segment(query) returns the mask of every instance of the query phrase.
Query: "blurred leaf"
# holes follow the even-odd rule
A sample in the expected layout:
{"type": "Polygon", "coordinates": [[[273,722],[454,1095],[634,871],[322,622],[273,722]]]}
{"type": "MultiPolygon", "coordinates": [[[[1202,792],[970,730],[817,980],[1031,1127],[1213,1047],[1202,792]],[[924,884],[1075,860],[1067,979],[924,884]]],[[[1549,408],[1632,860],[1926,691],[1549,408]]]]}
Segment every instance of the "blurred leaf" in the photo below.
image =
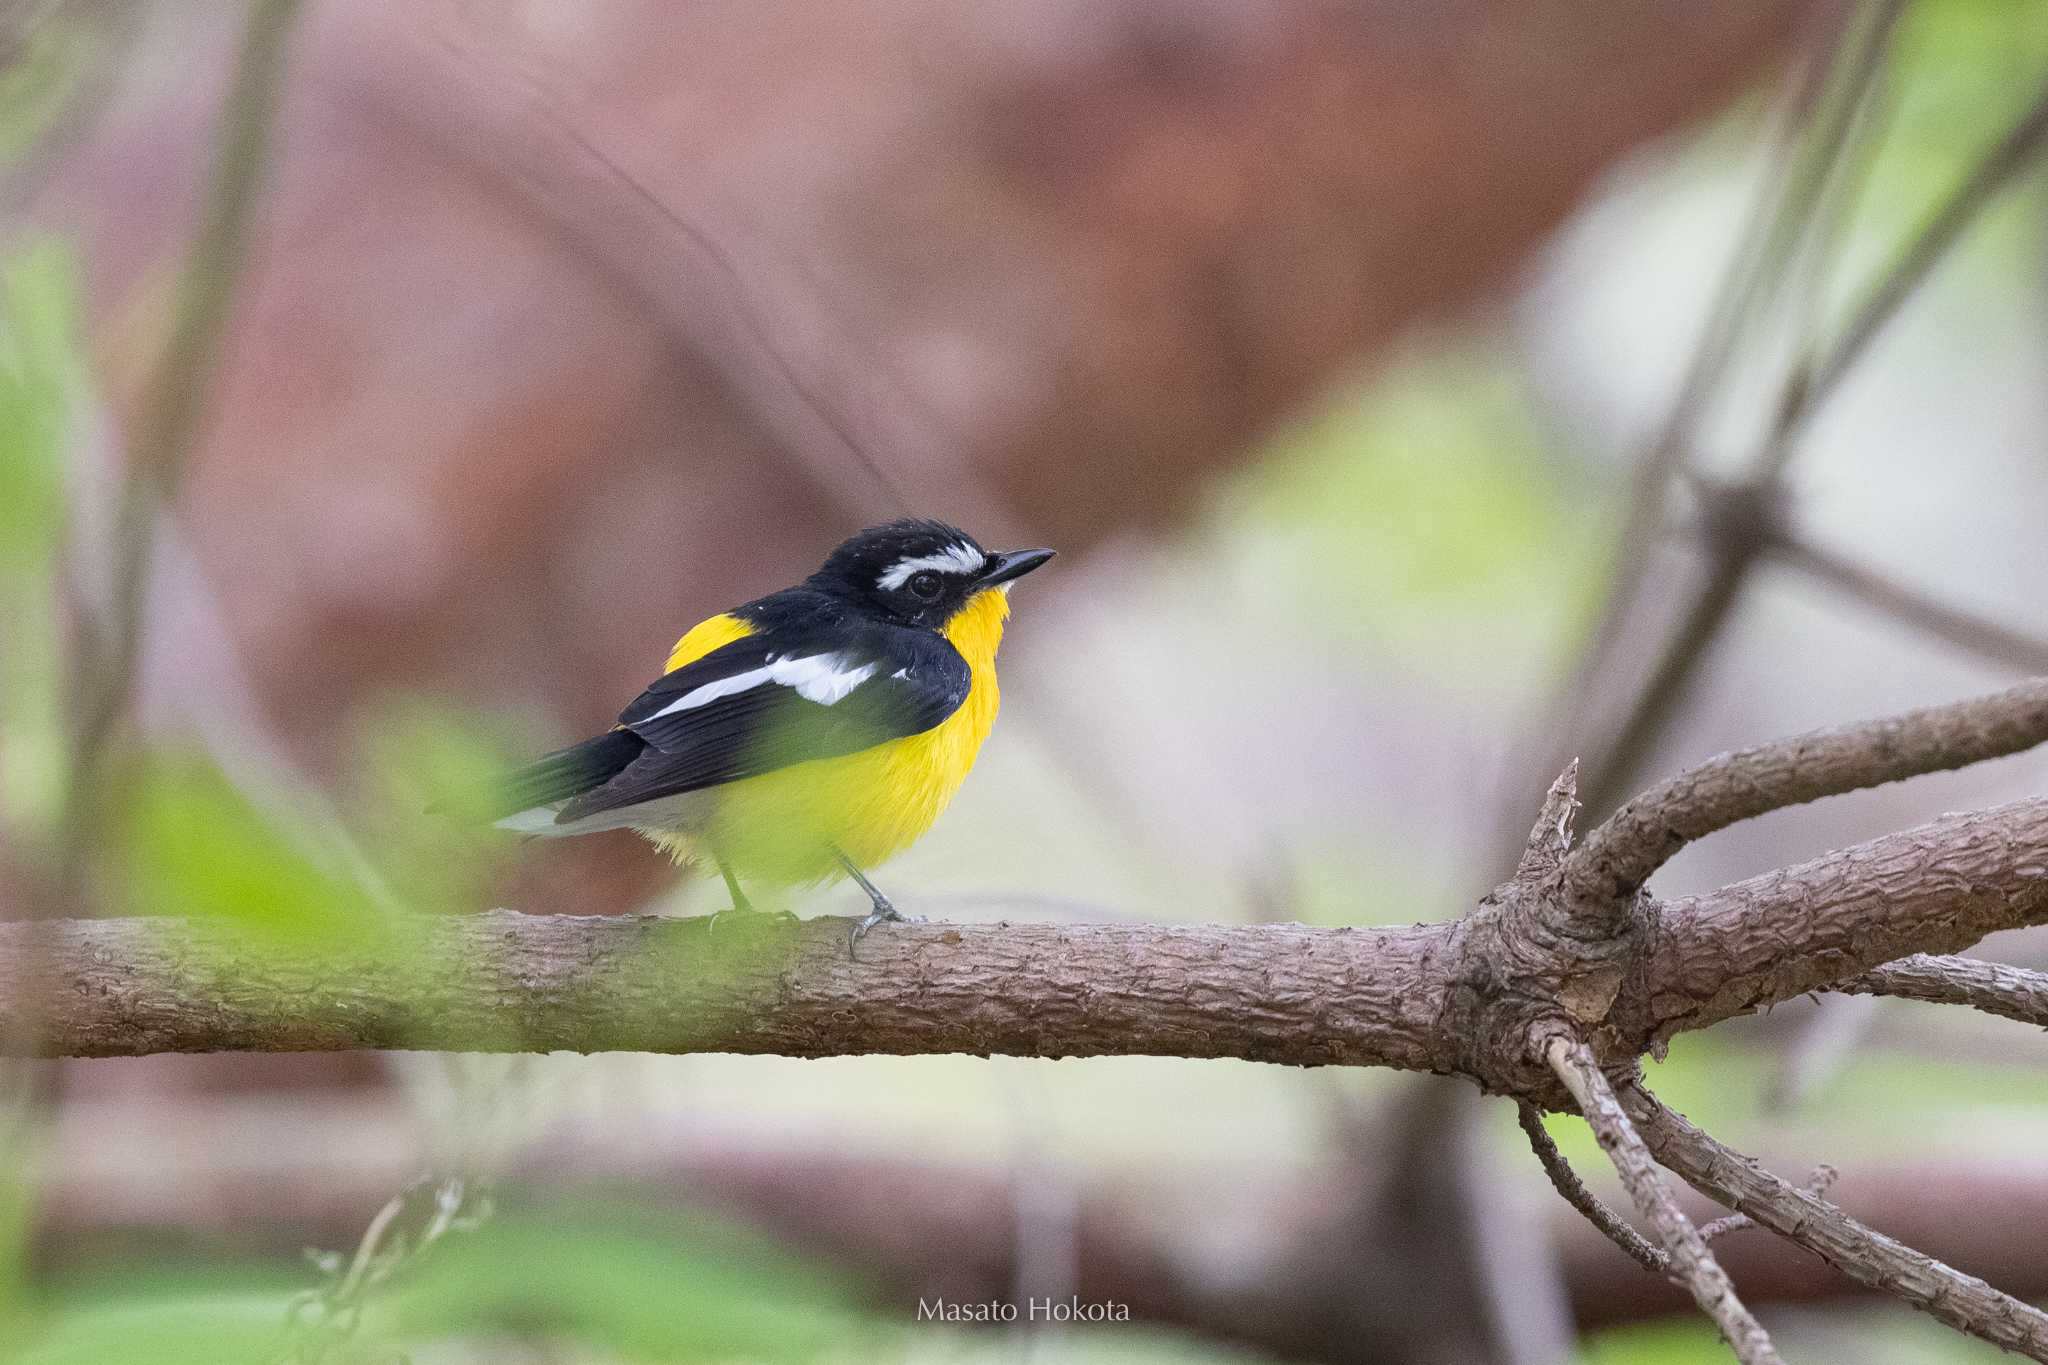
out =
{"type": "Polygon", "coordinates": [[[68,247],[45,238],[0,254],[0,614],[9,624],[0,639],[0,811],[18,830],[52,818],[58,798],[62,740],[56,631],[51,606],[55,558],[63,521],[63,480],[67,445],[84,380],[77,324],[79,312],[76,263],[68,247]]]}
{"type": "Polygon", "coordinates": [[[270,1267],[185,1260],[174,1264],[123,1262],[61,1277],[43,1291],[28,1331],[18,1334],[19,1347],[5,1358],[13,1365],[104,1365],[108,1362],[147,1362],[151,1365],[230,1365],[235,1362],[270,1362],[283,1342],[285,1303],[298,1284],[270,1267]]]}
{"type": "Polygon", "coordinates": [[[0,258],[0,570],[18,571],[23,564],[43,563],[55,537],[61,508],[63,460],[70,415],[82,372],[77,334],[78,299],[76,263],[66,246],[46,238],[15,249],[0,258]]]}
{"type": "Polygon", "coordinates": [[[270,1360],[281,1337],[280,1300],[223,1296],[216,1298],[196,1297],[126,1303],[64,1312],[49,1321],[25,1348],[9,1358],[18,1365],[106,1365],[110,1362],[147,1362],[151,1365],[227,1365],[231,1362],[270,1360]]]}
{"type": "Polygon", "coordinates": [[[566,1338],[640,1361],[873,1359],[889,1329],[859,1312],[844,1283],[750,1235],[707,1222],[666,1217],[631,1208],[581,1206],[549,1215],[538,1211],[503,1215],[473,1232],[449,1240],[372,1314],[391,1336],[407,1342],[437,1337],[512,1334],[535,1339],[566,1338]]]}
{"type": "MultiPolygon", "coordinates": [[[[0,1343],[11,1339],[25,1312],[24,1295],[27,1243],[49,1139],[49,1127],[36,1112],[28,1108],[21,1093],[0,1093],[0,1343]]],[[[0,1080],[19,1084],[26,1070],[0,1080]]]]}
{"type": "Polygon", "coordinates": [[[1724,1365],[1731,1358],[1713,1325],[1704,1318],[1676,1317],[1664,1320],[1594,1333],[1587,1338],[1578,1356],[1579,1365],[1724,1365]]]}
{"type": "Polygon", "coordinates": [[[1908,7],[1898,32],[1896,104],[1888,137],[1889,149],[1897,154],[1897,183],[1910,193],[1911,172],[1952,179],[1959,160],[2003,134],[2037,98],[2048,73],[2048,27],[2038,7],[2012,4],[2007,0],[1936,0],[1908,7]]]}
{"type": "Polygon", "coordinates": [[[142,767],[126,804],[120,838],[123,870],[135,911],[152,914],[231,919],[286,946],[311,946],[324,938],[352,938],[378,929],[383,913],[350,874],[314,856],[321,846],[315,831],[293,828],[293,818],[285,812],[258,810],[213,764],[191,756],[154,756],[142,767]]]}

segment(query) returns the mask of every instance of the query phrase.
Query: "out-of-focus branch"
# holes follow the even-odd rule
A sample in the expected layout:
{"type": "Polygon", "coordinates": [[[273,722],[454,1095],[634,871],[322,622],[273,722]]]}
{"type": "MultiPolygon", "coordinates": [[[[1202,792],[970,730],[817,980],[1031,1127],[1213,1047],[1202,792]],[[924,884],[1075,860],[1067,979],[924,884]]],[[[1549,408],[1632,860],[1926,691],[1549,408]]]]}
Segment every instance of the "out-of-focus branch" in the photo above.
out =
{"type": "MultiPolygon", "coordinates": [[[[1585,703],[1595,681],[1613,666],[1623,627],[1649,577],[1650,560],[1663,535],[1674,478],[1683,468],[1701,424],[1757,310],[1795,262],[1831,185],[1840,183],[1836,168],[1886,59],[1901,3],[1887,0],[1859,33],[1830,16],[1834,29],[1799,67],[1785,100],[1784,123],[1769,154],[1765,179],[1670,406],[1636,466],[1602,615],[1585,644],[1570,680],[1557,694],[1550,721],[1534,731],[1567,745],[1561,753],[1540,763],[1538,771],[1554,770],[1585,733],[1585,703]]],[[[1633,775],[1632,759],[1665,724],[1690,666],[1724,619],[1735,593],[1725,585],[1718,594],[1707,590],[1672,636],[1673,648],[1692,650],[1691,660],[1665,660],[1651,670],[1625,715],[1601,747],[1583,797],[1596,813],[1606,811],[1633,775]]]]}
{"type": "MultiPolygon", "coordinates": [[[[1725,492],[1735,500],[1751,502],[1764,513],[1749,530],[1767,533],[1776,523],[1783,474],[1795,451],[1800,430],[1994,197],[2037,155],[2048,134],[2048,89],[2035,104],[1979,161],[1951,196],[1880,274],[1832,344],[1813,343],[1785,374],[1748,472],[1725,492]]],[[[1596,815],[1603,812],[1648,756],[1649,746],[1680,702],[1698,661],[1732,613],[1772,538],[1767,534],[1730,534],[1729,520],[1710,507],[1709,564],[1611,744],[1590,762],[1586,801],[1596,815]]],[[[1901,5],[1885,4],[1874,14],[1836,122],[1827,134],[1848,137],[1886,55],[1901,5]]],[[[1661,507],[1662,479],[1680,466],[1667,450],[1651,466],[1657,478],[1655,506],[1661,507]]],[[[1815,205],[1808,202],[1787,251],[1802,242],[1815,205]]],[[[1823,174],[1840,169],[1832,158],[1822,168],[1823,174]]],[[[1663,437],[1668,443],[1680,429],[1674,425],[1663,437]]],[[[1829,156],[1837,158],[1843,143],[1836,141],[1829,156]]]]}
{"type": "Polygon", "coordinates": [[[1683,772],[1636,797],[1587,835],[1565,864],[1568,893],[1592,920],[1612,922],[1651,875],[1688,843],[1736,823],[1789,806],[2013,754],[2048,740],[2048,679],[2036,679],[1999,693],[1776,741],[1723,755],[1683,772]]]}
{"type": "Polygon", "coordinates": [[[174,493],[195,440],[245,257],[252,208],[262,184],[288,38],[299,8],[298,0],[260,0],[249,17],[222,118],[222,137],[196,237],[179,282],[156,376],[116,496],[109,544],[112,560],[107,580],[108,599],[83,615],[75,680],[78,703],[72,727],[61,818],[58,884],[77,887],[84,858],[98,838],[102,768],[109,743],[132,693],[147,595],[147,575],[159,509],[174,493]]]}
{"type": "Polygon", "coordinates": [[[1941,602],[1907,584],[1800,537],[1787,534],[1773,540],[1770,557],[1886,615],[1897,622],[1995,664],[2012,667],[2029,674],[2048,674],[2048,641],[1941,602]]]}
{"type": "Polygon", "coordinates": [[[1995,1015],[2048,1028],[2048,973],[1976,959],[1915,954],[1830,985],[1829,990],[1861,995],[1886,996],[1937,1003],[1964,1005],[1995,1015]]]}
{"type": "Polygon", "coordinates": [[[1669,1269],[1686,1287],[1744,1365],[1772,1365],[1780,1359],[1767,1334],[1738,1297],[1731,1282],[1673,1196],[1663,1176],[1589,1048],[1560,1037],[1551,1038],[1544,1049],[1548,1065],[1569,1090],[1643,1216],[1653,1225],[1663,1243],[1669,1269]]]}
{"type": "Polygon", "coordinates": [[[1639,1086],[1628,1087],[1621,1101],[1656,1160],[1703,1192],[1818,1255],[1859,1282],[1910,1303],[1952,1327],[2038,1361],[2048,1360],[2048,1315],[1864,1225],[1834,1205],[1767,1172],[1753,1160],[1731,1150],[1663,1105],[1639,1086]]]}
{"type": "Polygon", "coordinates": [[[1990,203],[2033,161],[2048,138],[2048,86],[2029,109],[1978,161],[1951,195],[1901,249],[1825,352],[1809,358],[1802,366],[1797,403],[1786,408],[1774,437],[1781,444],[1790,438],[1802,420],[1811,414],[1853,368],[1873,341],[1990,203]]]}

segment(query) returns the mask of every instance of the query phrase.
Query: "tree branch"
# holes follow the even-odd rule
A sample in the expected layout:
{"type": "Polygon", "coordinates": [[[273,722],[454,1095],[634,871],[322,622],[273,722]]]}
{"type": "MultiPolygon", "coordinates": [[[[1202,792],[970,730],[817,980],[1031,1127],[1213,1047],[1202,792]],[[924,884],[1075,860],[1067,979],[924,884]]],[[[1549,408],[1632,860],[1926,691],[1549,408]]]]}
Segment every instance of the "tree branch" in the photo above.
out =
{"type": "Polygon", "coordinates": [[[1979,812],[1957,814],[1711,892],[1659,905],[1645,950],[1634,966],[1642,989],[1625,997],[1622,1009],[1647,1006],[1650,1018],[1616,1021],[1626,1037],[1647,1037],[1653,1048],[1673,1035],[1818,990],[1919,951],[1958,952],[1995,930],[2048,922],[2048,799],[2035,798],[1979,812]]]}
{"type": "Polygon", "coordinates": [[[1626,1089],[1621,1102],[1657,1160],[1705,1193],[1811,1251],[1861,1283],[1905,1301],[1957,1329],[2038,1361],[2048,1361],[2048,1315],[2004,1294],[1985,1283],[1868,1228],[1826,1200],[1795,1187],[1696,1128],[1637,1085],[1626,1089]]]}
{"type": "Polygon", "coordinates": [[[2048,642],[1944,603],[1865,564],[1858,563],[1796,535],[1780,531],[1768,549],[1772,558],[1915,630],[1990,662],[2032,674],[2048,674],[2048,642]]]}
{"type": "Polygon", "coordinates": [[[1386,929],[1124,924],[903,925],[871,937],[858,964],[846,959],[842,918],[767,924],[704,919],[540,917],[499,912],[442,919],[371,921],[309,935],[223,920],[127,919],[0,924],[0,1033],[13,1053],[94,1056],[213,1050],[318,1051],[345,1049],[719,1051],[807,1056],[965,1052],[1035,1056],[1152,1055],[1235,1057],[1300,1065],[1372,1065],[1463,1074],[1527,1099],[1550,1099],[1542,1067],[1532,1077],[1519,1043],[1530,1023],[1561,1006],[1616,1056],[1659,1046],[1671,1036],[1840,982],[1921,950],[1961,951],[1989,932],[2048,921],[2048,798],[1943,819],[1703,895],[1649,907],[1606,992],[1590,989],[1592,945],[1531,935],[1520,883],[1504,901],[1457,922],[1386,929]]]}
{"type": "Polygon", "coordinates": [[[1684,1283],[1703,1312],[1708,1315],[1744,1365],[1775,1365],[1780,1359],[1767,1334],[1745,1306],[1696,1229],[1677,1204],[1651,1154],[1628,1117],[1589,1047],[1555,1036],[1545,1046],[1546,1061],[1573,1096],[1604,1151],[1609,1155],[1641,1214],[1656,1228],[1667,1255],[1670,1272],[1684,1283]]]}
{"type": "Polygon", "coordinates": [[[232,309],[255,203],[266,169],[274,111],[299,0],[261,0],[247,22],[222,120],[224,129],[198,231],[178,286],[170,331],[114,507],[109,549],[112,557],[104,615],[82,634],[75,683],[79,699],[69,738],[57,874],[61,887],[75,888],[99,827],[101,772],[113,732],[128,704],[141,645],[149,563],[159,508],[173,495],[200,427],[205,399],[232,309]]]}
{"type": "Polygon", "coordinates": [[[1825,352],[1811,356],[1799,367],[1804,377],[1797,404],[1779,424],[1777,442],[1788,441],[1801,420],[1811,415],[1860,360],[1865,350],[1943,259],[1991,200],[2001,193],[2039,153],[2048,136],[2048,86],[2044,88],[2028,111],[1981,157],[1957,187],[1900,250],[1825,352]]]}
{"type": "Polygon", "coordinates": [[[44,1019],[21,1021],[44,1053],[90,1057],[221,1050],[306,1051],[371,1048],[471,1051],[714,1051],[811,1057],[855,1054],[1162,1055],[1445,1070],[1450,1058],[1435,1026],[1449,925],[1391,929],[1093,924],[897,925],[867,936],[858,963],[845,953],[850,919],[763,922],[647,917],[540,917],[497,911],[473,916],[349,926],[344,935],[276,937],[227,920],[123,919],[0,924],[0,1019],[15,1021],[31,988],[16,967],[39,944],[59,989],[41,991],[44,1019]]]}
{"type": "Polygon", "coordinates": [[[1828,989],[1849,994],[1895,997],[1937,1003],[1964,1005],[2012,1020],[2048,1028],[2048,973],[1978,959],[1914,954],[1832,985],[1828,989]]]}
{"type": "Polygon", "coordinates": [[[1518,1121],[1542,1167],[1557,1192],[1592,1225],[1641,1266],[1654,1274],[1669,1275],[1671,1268],[1668,1254],[1652,1244],[1588,1189],[1543,1126],[1541,1111],[1524,1101],[1518,1105],[1518,1121]]]}
{"type": "Polygon", "coordinates": [[[2009,755],[2048,741],[2048,679],[2036,679],[1995,694],[1776,741],[1716,757],[1638,795],[1589,834],[1566,861],[1567,893],[1588,922],[1613,924],[1648,878],[1688,843],[1746,819],[1797,804],[2009,755]]]}

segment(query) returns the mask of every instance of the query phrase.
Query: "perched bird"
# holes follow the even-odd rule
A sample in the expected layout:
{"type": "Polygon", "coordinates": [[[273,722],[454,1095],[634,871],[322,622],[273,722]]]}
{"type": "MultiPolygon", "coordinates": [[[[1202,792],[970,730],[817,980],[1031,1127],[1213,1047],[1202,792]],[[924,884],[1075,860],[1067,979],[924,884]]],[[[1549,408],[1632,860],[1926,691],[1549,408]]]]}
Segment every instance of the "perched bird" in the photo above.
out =
{"type": "Polygon", "coordinates": [[[996,716],[999,694],[994,662],[1008,613],[1009,585],[1053,557],[1049,548],[990,553],[957,528],[929,520],[903,520],[863,531],[844,542],[802,583],[708,618],[677,641],[663,675],[626,708],[610,732],[542,758],[507,778],[499,827],[531,835],[560,837],[630,826],[678,858],[716,865],[738,910],[751,910],[742,881],[788,888],[850,875],[870,897],[872,910],[853,930],[853,943],[877,923],[903,918],[865,873],[921,838],[943,811],[969,772],[996,716]]]}

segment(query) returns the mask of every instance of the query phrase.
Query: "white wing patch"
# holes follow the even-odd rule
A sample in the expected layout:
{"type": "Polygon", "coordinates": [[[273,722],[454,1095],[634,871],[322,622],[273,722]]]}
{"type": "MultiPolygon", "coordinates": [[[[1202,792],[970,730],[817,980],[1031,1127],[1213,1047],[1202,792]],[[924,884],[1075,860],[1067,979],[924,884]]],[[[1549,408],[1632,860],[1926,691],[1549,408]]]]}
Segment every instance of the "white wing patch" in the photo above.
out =
{"type": "Polygon", "coordinates": [[[977,573],[985,566],[986,558],[980,551],[964,543],[955,543],[940,551],[931,554],[904,558],[889,567],[878,579],[878,586],[886,592],[901,588],[916,572],[927,570],[950,573],[967,574],[977,573]]]}
{"type": "Polygon", "coordinates": [[[804,699],[823,705],[833,705],[874,676],[880,665],[872,662],[853,667],[843,653],[828,653],[808,656],[771,658],[765,666],[701,685],[646,718],[650,720],[701,707],[719,699],[758,687],[774,685],[792,688],[804,699]]]}

